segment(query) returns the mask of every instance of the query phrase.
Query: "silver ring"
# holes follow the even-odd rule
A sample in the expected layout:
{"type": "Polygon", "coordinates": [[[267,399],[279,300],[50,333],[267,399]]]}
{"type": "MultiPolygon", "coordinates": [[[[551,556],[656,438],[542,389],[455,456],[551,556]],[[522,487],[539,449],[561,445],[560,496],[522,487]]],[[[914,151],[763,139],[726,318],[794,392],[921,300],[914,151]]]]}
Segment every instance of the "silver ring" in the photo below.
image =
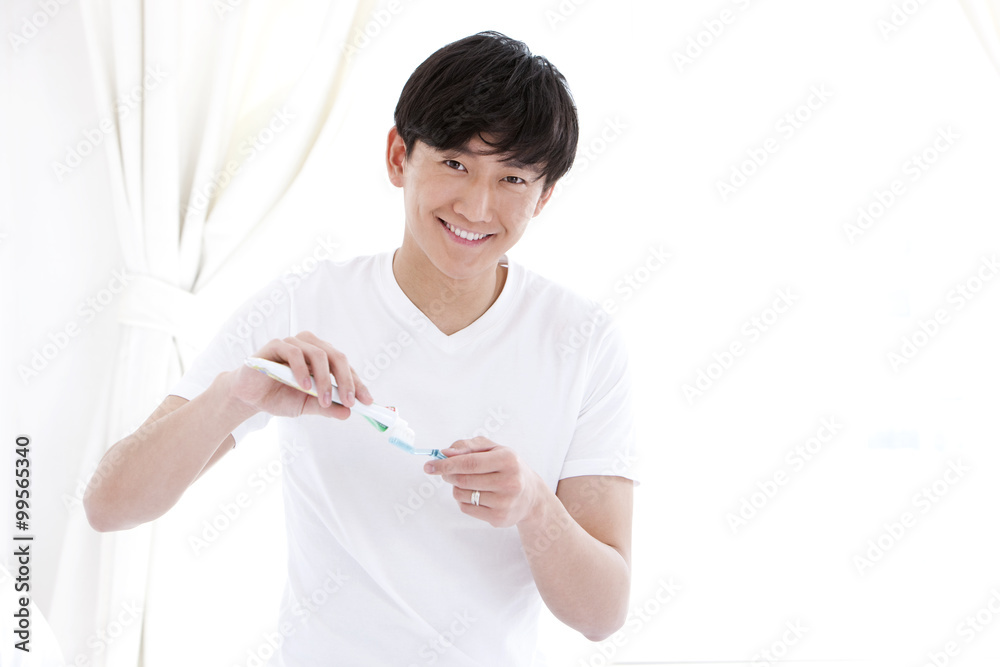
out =
{"type": "Polygon", "coordinates": [[[480,491],[477,490],[472,492],[471,498],[471,502],[475,507],[480,505],[479,499],[480,501],[480,491]]]}

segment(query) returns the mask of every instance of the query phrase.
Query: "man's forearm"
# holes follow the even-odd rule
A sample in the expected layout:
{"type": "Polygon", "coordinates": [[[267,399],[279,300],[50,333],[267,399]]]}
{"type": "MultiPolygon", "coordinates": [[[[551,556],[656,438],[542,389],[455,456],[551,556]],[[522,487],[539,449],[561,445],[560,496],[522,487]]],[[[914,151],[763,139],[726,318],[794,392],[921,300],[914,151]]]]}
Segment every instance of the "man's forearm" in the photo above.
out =
{"type": "Polygon", "coordinates": [[[623,625],[626,617],[630,588],[630,565],[618,550],[594,538],[572,517],[558,497],[539,480],[539,498],[536,511],[516,525],[535,581],[544,602],[555,616],[593,641],[598,641],[611,635],[623,625]]]}
{"type": "Polygon", "coordinates": [[[171,508],[196,478],[231,431],[253,414],[252,410],[232,399],[228,390],[231,374],[223,373],[198,397],[161,416],[155,414],[135,432],[115,444],[103,457],[87,487],[84,502],[90,522],[99,530],[117,530],[126,529],[157,518],[171,508]]]}

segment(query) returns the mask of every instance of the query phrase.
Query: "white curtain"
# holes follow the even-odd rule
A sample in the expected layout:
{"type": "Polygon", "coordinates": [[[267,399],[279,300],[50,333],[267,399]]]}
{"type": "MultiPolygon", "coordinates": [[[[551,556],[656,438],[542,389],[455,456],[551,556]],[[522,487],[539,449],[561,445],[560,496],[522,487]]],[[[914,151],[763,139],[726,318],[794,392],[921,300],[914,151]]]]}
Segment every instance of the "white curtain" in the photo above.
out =
{"type": "MultiPolygon", "coordinates": [[[[206,322],[218,322],[215,313],[231,310],[233,303],[213,303],[211,285],[228,277],[234,254],[267,224],[270,213],[296,179],[322,132],[336,132],[343,105],[337,98],[352,63],[345,46],[369,18],[373,0],[282,3],[241,2],[237,0],[121,3],[95,0],[81,6],[99,115],[113,126],[105,140],[115,223],[126,264],[127,286],[120,305],[120,339],[106,403],[108,410],[91,424],[82,461],[90,461],[143,420],[183,372],[183,352],[203,341],[206,322]],[[293,62],[273,56],[292,43],[300,55],[293,62]]],[[[154,614],[158,592],[184,583],[151,545],[185,540],[186,535],[156,535],[165,528],[158,522],[124,532],[99,535],[90,529],[82,512],[72,513],[66,532],[49,619],[67,657],[90,655],[94,664],[116,666],[181,664],[161,647],[183,644],[183,638],[153,636],[167,630],[142,620],[154,614]],[[130,629],[96,651],[90,646],[96,633],[113,627],[117,619],[130,629]]]]}
{"type": "Polygon", "coordinates": [[[986,51],[996,68],[1000,71],[1000,0],[960,0],[962,6],[969,18],[986,51]]]}

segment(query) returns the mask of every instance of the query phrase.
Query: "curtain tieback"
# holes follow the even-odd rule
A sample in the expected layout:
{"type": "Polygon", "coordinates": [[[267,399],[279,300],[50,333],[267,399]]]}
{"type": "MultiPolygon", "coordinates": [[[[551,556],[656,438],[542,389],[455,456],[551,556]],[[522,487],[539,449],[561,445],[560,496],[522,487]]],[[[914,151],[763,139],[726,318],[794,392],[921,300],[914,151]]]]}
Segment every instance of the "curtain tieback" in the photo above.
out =
{"type": "Polygon", "coordinates": [[[189,344],[198,339],[198,315],[200,303],[198,296],[163,280],[149,276],[132,274],[120,299],[118,321],[122,324],[159,330],[176,337],[181,342],[189,344]]]}

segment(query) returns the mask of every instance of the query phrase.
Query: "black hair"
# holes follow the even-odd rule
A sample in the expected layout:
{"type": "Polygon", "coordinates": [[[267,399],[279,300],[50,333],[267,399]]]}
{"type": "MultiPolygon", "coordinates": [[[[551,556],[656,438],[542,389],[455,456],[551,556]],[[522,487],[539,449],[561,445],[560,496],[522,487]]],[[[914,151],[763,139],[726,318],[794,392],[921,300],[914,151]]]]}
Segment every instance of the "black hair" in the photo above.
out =
{"type": "Polygon", "coordinates": [[[440,151],[462,150],[476,135],[491,147],[489,154],[503,154],[504,158],[540,170],[547,188],[568,172],[574,161],[579,135],[577,111],[565,77],[544,57],[532,54],[525,44],[494,31],[486,31],[458,40],[439,49],[414,70],[403,88],[394,113],[395,124],[409,154],[418,140],[440,151]]]}

